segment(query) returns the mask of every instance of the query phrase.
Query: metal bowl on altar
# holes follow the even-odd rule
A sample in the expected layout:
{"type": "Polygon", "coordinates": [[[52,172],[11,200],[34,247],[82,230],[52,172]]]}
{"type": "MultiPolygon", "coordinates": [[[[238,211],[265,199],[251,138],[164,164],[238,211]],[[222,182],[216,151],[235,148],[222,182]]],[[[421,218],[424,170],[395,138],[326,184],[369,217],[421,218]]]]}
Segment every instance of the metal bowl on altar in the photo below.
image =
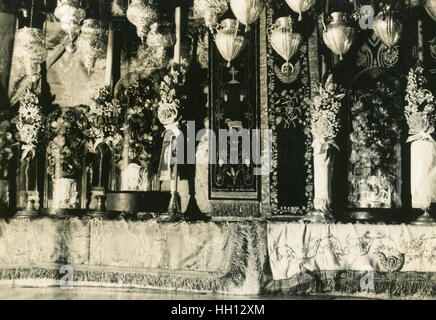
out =
{"type": "Polygon", "coordinates": [[[163,213],[167,212],[171,196],[171,192],[151,191],[115,191],[115,192],[106,192],[106,210],[114,212],[144,212],[163,213]]]}

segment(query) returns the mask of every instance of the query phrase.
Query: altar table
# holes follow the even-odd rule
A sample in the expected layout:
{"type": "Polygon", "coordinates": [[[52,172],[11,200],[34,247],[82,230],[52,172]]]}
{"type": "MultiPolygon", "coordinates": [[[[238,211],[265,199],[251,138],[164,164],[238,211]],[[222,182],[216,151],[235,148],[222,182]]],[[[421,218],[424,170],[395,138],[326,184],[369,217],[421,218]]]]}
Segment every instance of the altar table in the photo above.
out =
{"type": "Polygon", "coordinates": [[[253,226],[242,223],[215,223],[196,222],[162,223],[153,219],[147,221],[103,220],[99,218],[76,218],[60,219],[45,217],[45,218],[0,220],[0,279],[15,281],[22,279],[40,279],[51,280],[51,284],[59,284],[65,270],[72,269],[74,285],[109,285],[196,291],[243,293],[254,294],[259,292],[258,275],[253,270],[253,259],[248,256],[253,253],[253,226]]]}

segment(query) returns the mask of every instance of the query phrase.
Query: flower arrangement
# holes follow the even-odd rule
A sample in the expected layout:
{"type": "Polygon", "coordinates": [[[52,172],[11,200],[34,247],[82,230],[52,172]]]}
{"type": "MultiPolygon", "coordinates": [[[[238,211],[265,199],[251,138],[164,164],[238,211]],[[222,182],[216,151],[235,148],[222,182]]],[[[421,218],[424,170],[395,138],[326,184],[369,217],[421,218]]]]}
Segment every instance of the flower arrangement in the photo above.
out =
{"type": "Polygon", "coordinates": [[[182,60],[180,64],[176,65],[174,61],[170,62],[168,72],[164,77],[160,84],[160,98],[158,116],[160,122],[164,125],[168,125],[177,122],[183,109],[183,105],[187,98],[184,85],[186,80],[187,66],[187,60],[182,60]]]}
{"type": "Polygon", "coordinates": [[[409,133],[413,141],[421,135],[423,139],[434,131],[433,124],[436,118],[435,107],[435,102],[433,94],[427,89],[422,88],[424,87],[427,81],[423,74],[424,69],[420,66],[410,69],[408,76],[408,82],[406,92],[406,104],[404,109],[404,113],[409,127],[409,133]]]}
{"type": "Polygon", "coordinates": [[[12,159],[14,155],[13,150],[14,145],[17,145],[13,135],[12,126],[10,120],[5,119],[0,122],[0,179],[4,179],[8,178],[9,171],[8,168],[12,159]]]}
{"type": "Polygon", "coordinates": [[[87,119],[85,115],[85,111],[83,107],[74,108],[70,108],[58,109],[48,115],[46,132],[48,165],[47,170],[52,179],[64,177],[72,177],[78,173],[84,153],[84,144],[86,140],[85,132],[87,125],[87,119]]]}
{"type": "Polygon", "coordinates": [[[120,101],[121,106],[125,113],[126,125],[124,128],[125,132],[129,132],[130,138],[130,144],[128,157],[130,161],[138,163],[142,166],[146,166],[154,153],[155,143],[156,138],[159,134],[159,124],[157,120],[157,113],[159,96],[150,79],[143,79],[129,85],[121,96],[120,101]]]}
{"type": "Polygon", "coordinates": [[[93,101],[84,114],[86,115],[88,128],[85,132],[88,139],[87,148],[91,153],[96,153],[98,148],[101,144],[105,144],[112,150],[121,148],[122,142],[122,132],[123,120],[121,107],[118,100],[114,99],[110,87],[105,86],[98,89],[94,94],[93,101]]]}
{"type": "Polygon", "coordinates": [[[345,95],[342,88],[341,88],[333,82],[333,76],[329,75],[325,84],[319,86],[319,93],[311,100],[306,100],[306,103],[309,105],[311,118],[310,119],[311,132],[313,137],[314,142],[319,141],[323,144],[329,144],[338,148],[334,141],[340,128],[340,124],[339,113],[341,105],[341,101],[345,95]]]}
{"type": "Polygon", "coordinates": [[[354,206],[361,207],[397,207],[401,205],[400,196],[396,189],[399,166],[398,158],[401,151],[400,142],[403,135],[403,125],[402,108],[403,100],[397,89],[387,85],[382,81],[378,81],[374,88],[357,90],[352,101],[351,110],[352,120],[350,138],[351,147],[349,180],[351,187],[349,199],[354,206]]]}
{"type": "Polygon", "coordinates": [[[41,140],[44,129],[44,117],[42,113],[42,109],[39,103],[38,97],[29,89],[27,89],[24,94],[23,98],[21,99],[18,111],[18,115],[12,119],[12,123],[15,125],[16,131],[16,138],[21,144],[22,153],[21,158],[22,160],[28,158],[26,157],[34,158],[37,145],[41,140]]]}

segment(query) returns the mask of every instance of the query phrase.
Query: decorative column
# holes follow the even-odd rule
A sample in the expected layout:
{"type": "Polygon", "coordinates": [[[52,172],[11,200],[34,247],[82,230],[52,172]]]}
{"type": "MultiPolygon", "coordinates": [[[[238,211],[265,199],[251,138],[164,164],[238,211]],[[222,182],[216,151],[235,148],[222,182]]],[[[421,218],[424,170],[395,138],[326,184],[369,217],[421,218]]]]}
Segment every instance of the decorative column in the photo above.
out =
{"type": "Polygon", "coordinates": [[[422,21],[418,19],[418,66],[409,71],[405,111],[405,115],[409,128],[409,137],[407,141],[411,143],[411,165],[411,185],[412,207],[425,211],[411,224],[420,225],[430,225],[435,223],[435,219],[429,214],[430,207],[433,199],[435,198],[433,189],[434,189],[436,178],[432,172],[435,166],[434,161],[436,157],[436,143],[431,135],[434,131],[433,124],[436,116],[434,102],[434,98],[433,93],[422,87],[426,85],[427,81],[423,73],[423,48],[422,21]]]}
{"type": "Polygon", "coordinates": [[[307,221],[320,223],[329,222],[334,220],[331,214],[331,208],[332,192],[331,183],[333,174],[334,156],[334,149],[340,150],[335,141],[337,135],[340,127],[339,113],[341,106],[341,101],[345,95],[342,91],[333,81],[333,76],[330,74],[325,83],[319,87],[319,94],[312,99],[308,101],[311,117],[310,121],[313,140],[312,146],[313,150],[314,180],[314,197],[313,206],[314,210],[304,217],[303,220],[307,221]]]}

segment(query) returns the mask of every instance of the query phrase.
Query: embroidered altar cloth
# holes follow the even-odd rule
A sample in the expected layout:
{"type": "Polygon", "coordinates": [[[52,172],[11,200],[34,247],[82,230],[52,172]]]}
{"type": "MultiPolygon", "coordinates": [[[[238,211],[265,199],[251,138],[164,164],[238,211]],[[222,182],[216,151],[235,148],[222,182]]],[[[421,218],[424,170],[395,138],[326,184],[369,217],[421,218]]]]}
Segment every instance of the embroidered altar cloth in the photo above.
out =
{"type": "Polygon", "coordinates": [[[393,225],[343,224],[323,224],[281,223],[268,223],[267,238],[270,264],[274,280],[288,279],[302,272],[319,271],[359,271],[363,272],[371,270],[385,272],[407,271],[418,272],[436,272],[436,227],[427,226],[393,225]]]}

